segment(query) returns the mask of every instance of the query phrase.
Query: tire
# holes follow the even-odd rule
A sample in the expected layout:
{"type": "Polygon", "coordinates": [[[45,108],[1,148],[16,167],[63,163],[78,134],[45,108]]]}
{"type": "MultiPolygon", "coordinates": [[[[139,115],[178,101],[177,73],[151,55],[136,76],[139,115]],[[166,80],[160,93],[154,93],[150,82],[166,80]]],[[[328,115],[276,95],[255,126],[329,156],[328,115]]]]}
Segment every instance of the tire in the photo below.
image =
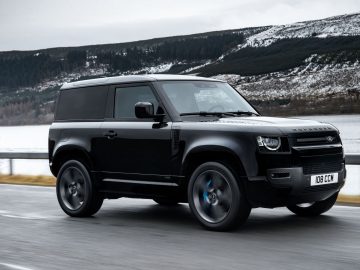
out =
{"type": "Polygon", "coordinates": [[[67,215],[74,217],[86,217],[94,215],[101,208],[103,201],[103,197],[96,191],[89,171],[85,165],[79,161],[75,160],[70,160],[62,165],[57,176],[56,190],[58,202],[59,202],[60,206],[67,215]]]}
{"type": "Polygon", "coordinates": [[[157,198],[152,200],[156,201],[155,202],[162,206],[174,206],[178,205],[178,201],[177,200],[173,200],[164,198],[157,198]]]}
{"type": "Polygon", "coordinates": [[[326,200],[315,202],[313,203],[308,206],[294,205],[288,205],[287,208],[292,212],[299,216],[308,217],[313,217],[321,215],[321,214],[326,212],[332,208],[336,201],[338,196],[338,192],[333,195],[326,200]]]}
{"type": "Polygon", "coordinates": [[[243,188],[238,182],[235,174],[229,166],[216,162],[206,162],[198,167],[193,173],[190,179],[188,187],[188,199],[190,208],[192,213],[199,223],[207,229],[215,231],[227,231],[235,228],[246,221],[250,213],[251,208],[245,197],[243,188]]]}

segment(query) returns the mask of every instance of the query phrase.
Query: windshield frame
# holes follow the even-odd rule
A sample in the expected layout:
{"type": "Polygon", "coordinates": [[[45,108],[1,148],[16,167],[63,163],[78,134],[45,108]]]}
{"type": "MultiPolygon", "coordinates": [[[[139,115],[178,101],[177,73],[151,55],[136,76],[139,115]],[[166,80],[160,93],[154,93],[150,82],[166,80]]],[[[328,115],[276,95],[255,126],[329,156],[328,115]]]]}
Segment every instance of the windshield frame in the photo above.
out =
{"type": "MultiPolygon", "coordinates": [[[[190,80],[164,80],[152,82],[162,100],[164,105],[165,105],[167,110],[171,116],[171,117],[175,122],[179,122],[184,120],[184,118],[195,117],[204,117],[204,115],[201,116],[200,113],[197,115],[196,114],[192,115],[183,115],[181,116],[168,96],[165,92],[162,86],[163,83],[168,82],[200,82],[202,81],[208,83],[222,83],[226,84],[237,94],[253,109],[255,113],[259,116],[261,115],[255,107],[240,93],[232,86],[226,82],[225,81],[215,80],[194,80],[188,79],[190,80]]],[[[216,116],[209,114],[210,117],[221,117],[220,115],[216,116]]],[[[236,115],[239,116],[246,116],[246,114],[241,114],[243,115],[236,115]]]]}

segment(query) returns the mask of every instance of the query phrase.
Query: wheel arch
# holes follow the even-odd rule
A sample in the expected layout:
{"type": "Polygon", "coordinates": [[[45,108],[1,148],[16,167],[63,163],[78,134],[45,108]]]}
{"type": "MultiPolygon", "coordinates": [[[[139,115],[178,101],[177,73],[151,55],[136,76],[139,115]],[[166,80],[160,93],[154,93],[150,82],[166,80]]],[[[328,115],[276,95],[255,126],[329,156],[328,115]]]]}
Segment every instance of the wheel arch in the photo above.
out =
{"type": "Polygon", "coordinates": [[[182,163],[181,174],[185,176],[188,180],[193,171],[201,164],[210,161],[215,161],[227,165],[231,166],[231,169],[235,171],[240,181],[241,181],[241,178],[246,177],[246,172],[242,161],[238,155],[231,149],[225,146],[213,145],[204,145],[195,147],[188,152],[184,158],[182,163]]]}
{"type": "Polygon", "coordinates": [[[51,167],[51,171],[54,176],[58,176],[57,175],[62,165],[68,160],[73,159],[84,162],[87,167],[91,170],[93,168],[93,164],[91,159],[87,151],[83,148],[79,146],[75,145],[65,145],[56,150],[56,151],[53,156],[51,167]]]}

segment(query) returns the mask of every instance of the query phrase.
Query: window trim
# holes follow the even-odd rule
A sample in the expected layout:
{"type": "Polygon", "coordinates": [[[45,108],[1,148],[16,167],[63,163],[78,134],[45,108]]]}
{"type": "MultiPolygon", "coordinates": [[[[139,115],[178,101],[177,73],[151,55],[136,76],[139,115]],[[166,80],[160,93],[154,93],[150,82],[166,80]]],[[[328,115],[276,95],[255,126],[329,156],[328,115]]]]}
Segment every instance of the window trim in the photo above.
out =
{"type": "Polygon", "coordinates": [[[151,83],[147,82],[139,82],[137,83],[126,83],[122,84],[110,85],[109,90],[108,96],[109,96],[108,102],[108,106],[109,110],[106,112],[106,116],[104,120],[104,121],[111,122],[154,122],[154,123],[158,122],[153,119],[145,119],[124,117],[122,118],[115,118],[116,94],[116,89],[119,88],[124,88],[144,86],[148,86],[152,92],[154,96],[158,102],[158,106],[162,108],[164,111],[165,115],[164,122],[168,122],[171,121],[171,120],[164,105],[161,100],[161,99],[156,90],[156,89],[151,83]]]}

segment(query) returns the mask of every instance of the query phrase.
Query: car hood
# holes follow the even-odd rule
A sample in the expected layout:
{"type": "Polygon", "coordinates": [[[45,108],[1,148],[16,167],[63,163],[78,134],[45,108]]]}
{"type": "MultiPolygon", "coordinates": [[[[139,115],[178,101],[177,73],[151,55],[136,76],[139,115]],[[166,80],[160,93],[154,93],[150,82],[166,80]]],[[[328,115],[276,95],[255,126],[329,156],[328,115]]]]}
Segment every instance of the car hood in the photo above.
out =
{"type": "Polygon", "coordinates": [[[292,118],[269,117],[259,116],[252,116],[250,117],[243,117],[221,118],[214,122],[216,123],[227,125],[233,125],[241,127],[247,126],[248,127],[263,127],[267,129],[269,128],[273,128],[287,134],[292,133],[314,132],[329,131],[338,131],[333,125],[326,123],[316,121],[312,120],[307,120],[292,118]]]}

